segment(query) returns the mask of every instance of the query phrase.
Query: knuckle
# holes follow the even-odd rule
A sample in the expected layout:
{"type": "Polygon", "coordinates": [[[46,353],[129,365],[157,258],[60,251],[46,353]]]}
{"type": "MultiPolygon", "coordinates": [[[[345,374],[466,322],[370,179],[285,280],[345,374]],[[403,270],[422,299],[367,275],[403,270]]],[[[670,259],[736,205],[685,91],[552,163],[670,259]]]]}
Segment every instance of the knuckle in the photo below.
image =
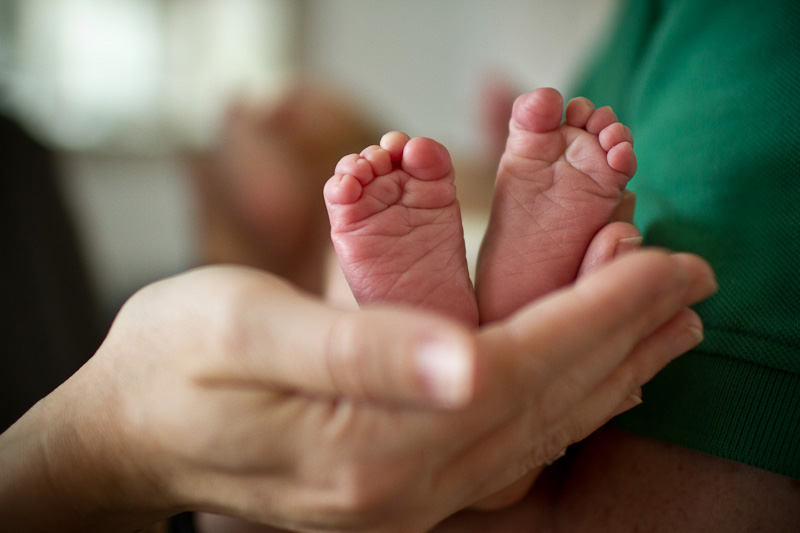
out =
{"type": "Polygon", "coordinates": [[[367,380],[361,379],[364,375],[369,362],[370,349],[369,334],[363,330],[358,316],[353,313],[341,313],[334,321],[329,331],[325,344],[324,359],[328,373],[336,390],[345,393],[357,395],[366,395],[365,387],[367,380]]]}

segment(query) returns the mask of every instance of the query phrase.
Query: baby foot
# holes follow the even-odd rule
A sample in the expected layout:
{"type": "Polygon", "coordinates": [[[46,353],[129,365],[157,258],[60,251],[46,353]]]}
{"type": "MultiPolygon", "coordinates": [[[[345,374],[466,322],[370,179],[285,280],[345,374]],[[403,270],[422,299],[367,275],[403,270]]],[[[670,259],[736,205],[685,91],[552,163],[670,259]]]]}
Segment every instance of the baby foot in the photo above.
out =
{"type": "Polygon", "coordinates": [[[359,304],[374,302],[397,302],[417,305],[448,314],[471,325],[477,325],[478,315],[473,288],[468,272],[459,204],[456,199],[453,170],[449,154],[443,146],[429,138],[410,138],[398,131],[383,136],[380,146],[367,147],[360,155],[352,154],[341,159],[332,178],[325,185],[324,194],[331,225],[331,237],[344,273],[359,304]]]}
{"type": "Polygon", "coordinates": [[[587,98],[575,98],[568,103],[562,124],[563,97],[555,89],[539,89],[517,98],[513,108],[509,135],[496,180],[491,216],[478,261],[476,287],[482,323],[502,319],[536,298],[573,281],[592,237],[608,222],[622,198],[622,192],[637,168],[630,130],[618,121],[613,111],[607,107],[596,109],[587,98]]]}

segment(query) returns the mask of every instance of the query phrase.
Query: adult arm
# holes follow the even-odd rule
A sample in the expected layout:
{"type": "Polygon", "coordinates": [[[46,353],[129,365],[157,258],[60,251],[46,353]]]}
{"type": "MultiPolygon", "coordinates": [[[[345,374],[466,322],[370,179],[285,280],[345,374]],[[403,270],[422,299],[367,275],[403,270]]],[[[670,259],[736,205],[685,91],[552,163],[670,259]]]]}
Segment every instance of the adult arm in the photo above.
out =
{"type": "Polygon", "coordinates": [[[631,406],[629,395],[670,360],[698,343],[699,320],[686,307],[714,291],[713,276],[705,263],[693,256],[643,252],[629,255],[586,276],[574,286],[536,303],[505,321],[475,334],[441,317],[403,309],[379,308],[349,313],[327,307],[273,277],[253,271],[230,268],[207,268],[150,286],[127,302],[96,356],[0,437],[0,511],[8,528],[32,531],[131,530],[184,510],[205,510],[298,530],[419,531],[519,478],[568,445],[585,437],[615,413],[631,406]]]}
{"type": "Polygon", "coordinates": [[[608,426],[595,432],[565,458],[546,470],[523,500],[501,511],[490,513],[469,511],[460,513],[443,522],[435,531],[439,533],[481,533],[487,531],[546,531],[552,533],[579,531],[608,532],[628,531],[669,532],[679,531],[694,532],[716,531],[737,532],[767,531],[772,532],[795,532],[800,528],[800,483],[790,478],[744,464],[628,433],[608,426]]]}

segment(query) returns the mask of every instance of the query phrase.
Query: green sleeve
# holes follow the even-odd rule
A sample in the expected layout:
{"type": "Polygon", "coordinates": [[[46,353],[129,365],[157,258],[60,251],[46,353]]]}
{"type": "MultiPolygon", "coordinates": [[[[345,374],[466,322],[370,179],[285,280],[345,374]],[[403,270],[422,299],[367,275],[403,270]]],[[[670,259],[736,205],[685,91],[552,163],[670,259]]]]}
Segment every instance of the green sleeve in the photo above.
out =
{"type": "Polygon", "coordinates": [[[696,308],[706,324],[706,340],[694,351],[673,363],[644,388],[644,404],[614,421],[620,428],[800,479],[800,4],[794,1],[630,0],[621,10],[618,29],[593,64],[577,92],[594,100],[597,105],[612,105],[620,117],[633,130],[639,169],[630,187],[638,194],[636,221],[647,243],[696,253],[708,259],[717,272],[721,288],[719,294],[696,308]]]}

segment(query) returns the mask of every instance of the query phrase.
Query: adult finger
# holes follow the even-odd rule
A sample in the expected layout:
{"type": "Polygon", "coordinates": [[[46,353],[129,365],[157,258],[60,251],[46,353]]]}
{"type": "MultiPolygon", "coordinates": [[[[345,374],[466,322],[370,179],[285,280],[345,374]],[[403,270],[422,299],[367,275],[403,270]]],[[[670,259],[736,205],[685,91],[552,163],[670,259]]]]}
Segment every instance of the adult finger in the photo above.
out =
{"type": "Polygon", "coordinates": [[[473,335],[456,323],[438,315],[397,307],[368,307],[361,311],[345,311],[325,306],[319,301],[273,279],[266,279],[238,295],[229,325],[227,355],[217,368],[218,372],[233,372],[240,378],[264,382],[276,387],[302,391],[307,394],[449,407],[456,407],[468,403],[474,390],[475,350],[473,335]]]}
{"type": "Polygon", "coordinates": [[[584,438],[611,418],[642,403],[641,387],[651,379],[671,361],[697,346],[703,340],[703,326],[698,314],[685,307],[652,334],[635,346],[626,359],[564,418],[562,422],[565,428],[557,433],[570,436],[569,441],[560,443],[561,448],[584,438]]]}
{"type": "Polygon", "coordinates": [[[497,331],[488,330],[495,340],[486,346],[493,350],[499,366],[513,369],[506,377],[512,383],[502,383],[496,386],[537,388],[543,392],[542,401],[554,409],[555,416],[586,395],[615,370],[636,345],[665,323],[683,308],[711,295],[716,289],[716,283],[709,265],[698,257],[685,254],[670,255],[665,252],[649,250],[629,254],[579,280],[576,285],[545,298],[524,309],[499,326],[497,331]]]}
{"type": "Polygon", "coordinates": [[[617,257],[641,247],[642,237],[639,231],[633,225],[626,222],[612,222],[601,229],[594,237],[588,247],[577,275],[580,277],[617,257]]]}

